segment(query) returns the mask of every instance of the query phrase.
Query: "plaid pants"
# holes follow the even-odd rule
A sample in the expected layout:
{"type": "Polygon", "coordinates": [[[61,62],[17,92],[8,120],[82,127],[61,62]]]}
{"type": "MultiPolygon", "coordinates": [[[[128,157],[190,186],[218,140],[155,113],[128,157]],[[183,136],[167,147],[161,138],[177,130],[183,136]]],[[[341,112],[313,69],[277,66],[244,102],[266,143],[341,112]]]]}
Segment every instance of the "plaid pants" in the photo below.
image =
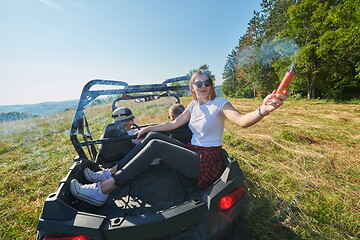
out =
{"type": "Polygon", "coordinates": [[[221,150],[222,150],[222,146],[214,147],[205,147],[195,146],[187,143],[186,148],[198,153],[200,156],[200,165],[198,175],[198,186],[204,189],[208,187],[215,181],[220,177],[223,172],[225,167],[223,162],[221,150]]]}

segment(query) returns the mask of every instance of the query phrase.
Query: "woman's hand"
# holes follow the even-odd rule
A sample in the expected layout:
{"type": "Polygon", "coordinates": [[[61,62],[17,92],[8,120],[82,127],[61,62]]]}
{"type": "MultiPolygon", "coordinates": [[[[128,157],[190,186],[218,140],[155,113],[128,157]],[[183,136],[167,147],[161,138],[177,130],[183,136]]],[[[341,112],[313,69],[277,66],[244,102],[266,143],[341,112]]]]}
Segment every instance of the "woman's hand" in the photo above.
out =
{"type": "Polygon", "coordinates": [[[263,103],[260,107],[260,111],[265,115],[266,115],[280,107],[288,97],[289,96],[289,92],[287,91],[286,90],[284,94],[275,94],[276,90],[273,91],[273,92],[264,98],[263,103]]]}
{"type": "Polygon", "coordinates": [[[143,128],[135,132],[135,133],[137,136],[137,138],[135,139],[140,140],[141,138],[141,136],[151,131],[149,128],[152,126],[148,126],[148,127],[143,128]]]}

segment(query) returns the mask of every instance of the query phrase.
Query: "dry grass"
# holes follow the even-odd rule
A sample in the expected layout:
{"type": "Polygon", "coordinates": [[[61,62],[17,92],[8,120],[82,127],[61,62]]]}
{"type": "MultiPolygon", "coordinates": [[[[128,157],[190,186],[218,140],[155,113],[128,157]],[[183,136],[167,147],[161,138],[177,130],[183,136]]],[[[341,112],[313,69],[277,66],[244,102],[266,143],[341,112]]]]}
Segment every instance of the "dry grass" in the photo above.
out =
{"type": "MultiPolygon", "coordinates": [[[[224,148],[233,156],[237,158],[245,174],[252,198],[246,217],[255,235],[260,239],[359,239],[360,213],[359,199],[360,189],[360,168],[358,162],[360,155],[360,105],[326,103],[311,101],[288,101],[285,105],[256,125],[245,130],[229,122],[225,123],[224,148]],[[285,211],[290,203],[292,207],[285,211]]],[[[2,180],[0,188],[0,208],[2,220],[0,227],[0,239],[35,239],[37,220],[46,197],[57,188],[58,182],[66,173],[76,155],[69,139],[69,130],[74,111],[67,111],[62,113],[31,119],[7,123],[0,123],[0,176],[2,180]]],[[[167,121],[167,106],[163,105],[156,107],[147,106],[144,112],[131,105],[138,124],[142,124],[167,121]]],[[[107,123],[111,122],[111,105],[93,106],[89,112],[89,122],[95,122],[91,125],[95,138],[100,134],[107,123]]],[[[254,110],[260,104],[260,100],[230,99],[234,106],[244,113],[254,110]]],[[[184,105],[190,102],[191,98],[183,98],[184,105]]]]}
{"type": "MultiPolygon", "coordinates": [[[[360,184],[358,160],[360,156],[360,106],[328,103],[320,103],[312,101],[289,101],[285,105],[256,125],[246,129],[240,129],[232,123],[227,123],[226,128],[224,148],[232,155],[237,157],[248,179],[249,187],[253,197],[247,216],[260,239],[359,239],[360,213],[359,202],[360,184]],[[290,204],[291,208],[287,209],[290,204]]],[[[261,102],[254,100],[233,101],[236,108],[244,112],[252,111],[261,102]]]]}

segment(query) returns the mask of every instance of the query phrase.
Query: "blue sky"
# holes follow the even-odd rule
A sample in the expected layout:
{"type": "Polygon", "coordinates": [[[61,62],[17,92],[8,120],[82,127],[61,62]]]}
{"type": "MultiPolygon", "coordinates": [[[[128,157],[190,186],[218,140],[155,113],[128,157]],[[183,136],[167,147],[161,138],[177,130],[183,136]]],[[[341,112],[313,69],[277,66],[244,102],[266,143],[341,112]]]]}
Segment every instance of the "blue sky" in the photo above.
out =
{"type": "Polygon", "coordinates": [[[158,83],[168,78],[184,75],[203,64],[208,64],[216,79],[216,85],[222,84],[222,74],[227,56],[238,43],[240,36],[244,34],[254,11],[260,9],[261,0],[133,0],[0,0],[0,105],[24,104],[77,99],[85,83],[92,79],[112,79],[125,81],[131,84],[158,83]]]}

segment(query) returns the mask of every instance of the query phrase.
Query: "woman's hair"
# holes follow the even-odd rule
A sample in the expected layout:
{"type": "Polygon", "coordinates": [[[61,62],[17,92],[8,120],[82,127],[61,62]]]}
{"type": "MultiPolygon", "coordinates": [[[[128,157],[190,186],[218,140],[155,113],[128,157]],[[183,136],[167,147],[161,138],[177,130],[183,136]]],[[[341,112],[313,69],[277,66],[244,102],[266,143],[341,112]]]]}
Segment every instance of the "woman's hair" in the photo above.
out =
{"type": "Polygon", "coordinates": [[[214,82],[212,78],[210,73],[207,71],[203,69],[199,69],[201,70],[196,71],[192,76],[190,80],[190,89],[192,96],[194,100],[197,100],[195,91],[193,90],[193,86],[192,86],[195,81],[196,80],[198,76],[203,75],[207,76],[211,83],[210,98],[210,100],[214,100],[216,96],[216,94],[214,86],[214,82]]]}

